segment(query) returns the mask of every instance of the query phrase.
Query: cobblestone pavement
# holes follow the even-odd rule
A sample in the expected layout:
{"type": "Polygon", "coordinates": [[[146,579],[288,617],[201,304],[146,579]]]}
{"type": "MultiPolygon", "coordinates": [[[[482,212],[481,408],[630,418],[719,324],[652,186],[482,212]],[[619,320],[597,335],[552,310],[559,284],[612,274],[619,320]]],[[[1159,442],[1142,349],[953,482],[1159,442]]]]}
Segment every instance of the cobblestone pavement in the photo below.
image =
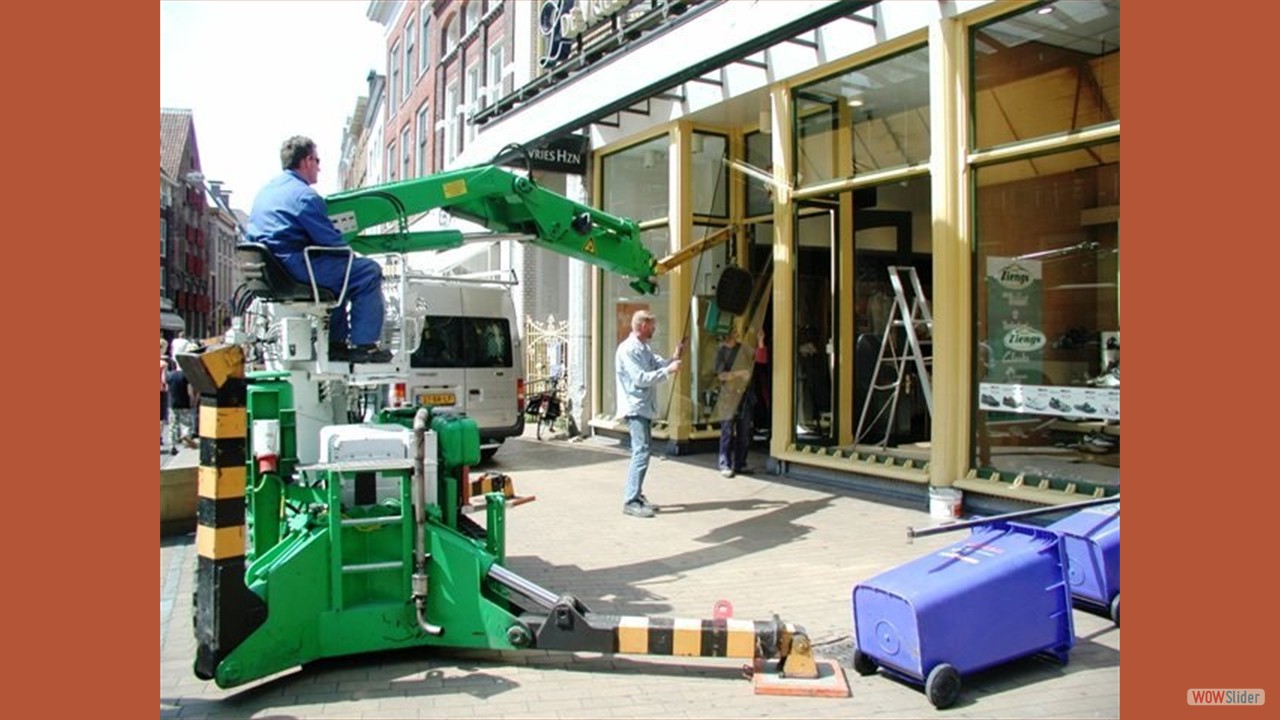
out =
{"type": "MultiPolygon", "coordinates": [[[[553,591],[573,593],[595,612],[695,618],[711,617],[717,600],[729,600],[736,618],[769,619],[774,615],[805,627],[819,653],[842,663],[853,695],[843,699],[754,695],[738,661],[607,655],[584,653],[410,650],[328,659],[227,691],[194,677],[191,605],[195,559],[193,534],[162,539],[160,557],[161,609],[161,718],[466,718],[685,718],[754,717],[852,718],[933,717],[936,712],[920,688],[882,675],[862,677],[849,668],[852,587],[859,581],[956,541],[960,533],[944,533],[907,542],[906,528],[933,525],[926,508],[763,475],[720,477],[712,454],[653,460],[644,492],[662,511],[652,520],[622,515],[621,497],[627,451],[603,440],[541,442],[528,437],[509,441],[488,467],[511,475],[518,492],[538,499],[510,510],[507,529],[508,568],[553,591]]],[[[1074,718],[1119,716],[1119,630],[1108,620],[1076,610],[1074,614],[1076,644],[1066,665],[1035,656],[964,677],[960,698],[945,715],[966,718],[1074,718]]],[[[172,462],[194,461],[183,453],[172,462]]]]}

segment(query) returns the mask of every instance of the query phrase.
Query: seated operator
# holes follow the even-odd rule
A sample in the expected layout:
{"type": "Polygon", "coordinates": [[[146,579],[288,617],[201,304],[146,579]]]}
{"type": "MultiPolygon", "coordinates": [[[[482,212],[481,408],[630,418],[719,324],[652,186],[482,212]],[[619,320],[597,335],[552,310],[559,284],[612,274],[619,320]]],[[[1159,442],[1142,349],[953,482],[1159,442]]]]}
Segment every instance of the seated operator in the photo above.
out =
{"type": "MultiPolygon", "coordinates": [[[[248,240],[265,244],[296,280],[310,285],[303,249],[310,246],[349,247],[328,217],[325,200],[310,186],[317,182],[320,161],[313,140],[295,135],[284,142],[281,149],[281,161],[284,172],[266,184],[255,198],[248,226],[248,240]]],[[[363,363],[385,363],[391,360],[391,351],[378,348],[384,317],[381,267],[371,259],[357,256],[352,262],[344,306],[335,307],[330,316],[329,339],[329,359],[363,363]],[[350,320],[345,305],[350,303],[350,320]]],[[[346,253],[320,252],[311,254],[311,263],[317,284],[330,290],[337,296],[341,291],[348,260],[346,253]]]]}

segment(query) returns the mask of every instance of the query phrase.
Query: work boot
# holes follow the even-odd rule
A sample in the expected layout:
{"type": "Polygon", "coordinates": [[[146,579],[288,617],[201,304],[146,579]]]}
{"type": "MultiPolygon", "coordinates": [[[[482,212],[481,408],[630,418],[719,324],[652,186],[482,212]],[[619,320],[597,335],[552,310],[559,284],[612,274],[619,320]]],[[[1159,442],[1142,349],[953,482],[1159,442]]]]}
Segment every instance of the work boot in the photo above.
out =
{"type": "Polygon", "coordinates": [[[384,349],[379,349],[376,344],[370,344],[368,345],[357,345],[352,348],[348,360],[352,363],[390,363],[392,356],[392,351],[384,349]]]}

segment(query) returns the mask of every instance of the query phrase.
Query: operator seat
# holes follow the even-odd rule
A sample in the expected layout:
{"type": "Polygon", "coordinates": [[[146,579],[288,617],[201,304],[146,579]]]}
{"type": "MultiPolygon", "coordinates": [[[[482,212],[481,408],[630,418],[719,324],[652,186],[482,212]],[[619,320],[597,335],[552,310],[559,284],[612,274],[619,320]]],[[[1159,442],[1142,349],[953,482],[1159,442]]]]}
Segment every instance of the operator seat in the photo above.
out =
{"type": "Polygon", "coordinates": [[[236,246],[236,257],[249,291],[262,300],[280,302],[301,302],[331,305],[336,304],[337,296],[330,289],[316,285],[312,286],[294,279],[277,257],[263,243],[241,243],[236,246]]]}

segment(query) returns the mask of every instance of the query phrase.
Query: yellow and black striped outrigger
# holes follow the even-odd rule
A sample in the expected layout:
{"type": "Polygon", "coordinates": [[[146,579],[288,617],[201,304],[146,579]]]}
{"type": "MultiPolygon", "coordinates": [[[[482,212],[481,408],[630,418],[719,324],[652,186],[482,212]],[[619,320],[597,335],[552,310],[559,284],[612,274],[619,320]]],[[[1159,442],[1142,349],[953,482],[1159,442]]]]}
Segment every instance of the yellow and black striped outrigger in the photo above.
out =
{"type": "Polygon", "coordinates": [[[780,659],[779,672],[782,677],[811,679],[819,677],[809,640],[801,627],[778,620],[756,621],[729,618],[705,619],[676,619],[594,613],[571,595],[557,596],[496,564],[489,568],[488,578],[532,600],[546,612],[525,613],[521,618],[527,624],[529,637],[509,637],[513,645],[565,651],[593,651],[602,653],[750,659],[757,662],[775,658],[780,659]]]}
{"type": "Polygon", "coordinates": [[[200,394],[199,418],[200,458],[198,485],[196,545],[198,558],[195,604],[195,628],[197,643],[195,674],[202,679],[212,679],[219,662],[266,619],[267,605],[245,586],[245,500],[247,436],[246,419],[246,381],[243,370],[243,355],[240,346],[222,345],[202,352],[178,355],[178,361],[189,381],[200,394]]]}

